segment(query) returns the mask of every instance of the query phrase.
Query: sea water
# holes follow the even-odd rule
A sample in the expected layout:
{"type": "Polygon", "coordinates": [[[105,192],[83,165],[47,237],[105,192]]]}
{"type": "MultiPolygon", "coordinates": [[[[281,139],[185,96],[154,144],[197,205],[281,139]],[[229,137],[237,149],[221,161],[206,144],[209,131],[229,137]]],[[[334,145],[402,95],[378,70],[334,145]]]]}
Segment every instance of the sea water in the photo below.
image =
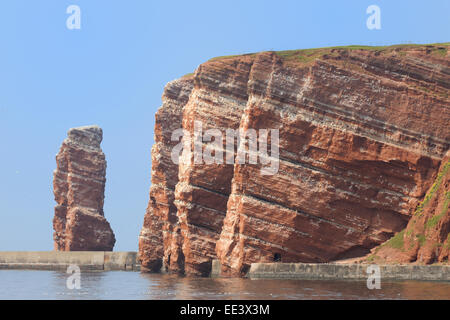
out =
{"type": "Polygon", "coordinates": [[[64,272],[54,271],[20,270],[0,270],[0,299],[192,299],[196,300],[207,299],[218,299],[222,300],[235,299],[365,299],[450,299],[450,282],[414,281],[381,281],[381,289],[368,289],[366,281],[294,280],[243,279],[239,278],[209,278],[187,277],[163,274],[148,274],[137,272],[118,271],[100,272],[81,272],[80,276],[79,289],[69,289],[67,280],[71,275],[64,272]]]}

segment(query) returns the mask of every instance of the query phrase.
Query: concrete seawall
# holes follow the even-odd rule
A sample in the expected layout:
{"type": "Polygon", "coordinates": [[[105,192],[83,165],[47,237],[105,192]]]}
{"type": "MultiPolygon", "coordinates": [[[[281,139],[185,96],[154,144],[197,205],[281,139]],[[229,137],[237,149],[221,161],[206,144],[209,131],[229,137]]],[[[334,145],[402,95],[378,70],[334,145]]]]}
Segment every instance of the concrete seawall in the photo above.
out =
{"type": "Polygon", "coordinates": [[[137,252],[116,252],[94,251],[17,251],[19,252],[10,251],[8,252],[0,252],[0,269],[23,269],[46,270],[66,270],[69,265],[74,264],[79,266],[81,270],[101,271],[114,270],[118,270],[137,271],[141,269],[137,257],[137,252]]]}
{"type": "MultiPolygon", "coordinates": [[[[355,280],[360,280],[367,279],[370,274],[367,273],[368,264],[318,264],[296,263],[253,263],[246,277],[257,279],[255,278],[278,279],[313,279],[336,280],[342,279],[355,280]]],[[[427,266],[421,265],[379,265],[381,279],[392,280],[421,280],[450,281],[450,266],[443,266],[431,265],[427,266]]]]}
{"type": "MultiPolygon", "coordinates": [[[[62,251],[10,251],[8,252],[0,252],[0,269],[60,270],[65,271],[69,265],[74,264],[79,266],[82,271],[105,271],[114,270],[137,271],[141,270],[136,252],[75,251],[66,252],[62,251]]],[[[363,264],[320,264],[298,263],[253,263],[246,277],[253,279],[276,279],[347,280],[364,280],[368,278],[367,269],[369,265],[363,264]]],[[[450,281],[450,266],[398,265],[379,265],[381,279],[392,280],[419,280],[450,281]]],[[[220,277],[221,266],[219,260],[213,260],[211,277],[220,277]]]]}

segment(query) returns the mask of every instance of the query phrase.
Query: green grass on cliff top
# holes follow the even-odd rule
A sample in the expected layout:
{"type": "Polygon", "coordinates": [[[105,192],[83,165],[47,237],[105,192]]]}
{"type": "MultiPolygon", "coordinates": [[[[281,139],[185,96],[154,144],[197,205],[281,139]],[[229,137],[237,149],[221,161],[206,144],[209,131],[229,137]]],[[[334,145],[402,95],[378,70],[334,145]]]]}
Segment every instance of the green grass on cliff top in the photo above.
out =
{"type": "MultiPolygon", "coordinates": [[[[385,52],[402,49],[402,48],[427,47],[433,51],[431,52],[445,56],[447,53],[449,45],[450,47],[450,42],[445,42],[443,43],[421,44],[402,44],[386,46],[369,46],[359,45],[337,46],[317,48],[292,50],[276,51],[266,51],[269,52],[273,52],[285,60],[302,64],[310,62],[326,54],[333,54],[334,49],[341,53],[344,50],[363,50],[385,52]]],[[[244,53],[246,54],[228,55],[215,57],[208,60],[208,62],[215,61],[245,56],[253,56],[259,53],[244,53]]],[[[188,77],[193,75],[193,73],[188,73],[182,77],[188,77]]]]}
{"type": "MultiPolygon", "coordinates": [[[[274,52],[281,57],[288,60],[295,59],[301,62],[308,62],[325,54],[330,54],[334,50],[355,50],[384,51],[388,51],[405,48],[424,47],[429,47],[434,52],[444,55],[446,54],[448,49],[447,47],[450,46],[450,42],[446,42],[444,43],[422,44],[403,44],[387,46],[367,46],[359,45],[339,46],[305,49],[277,51],[268,51],[270,52],[274,52]]],[[[256,53],[249,53],[245,54],[214,57],[208,61],[214,61],[233,58],[241,56],[250,56],[258,54],[256,53]]]]}

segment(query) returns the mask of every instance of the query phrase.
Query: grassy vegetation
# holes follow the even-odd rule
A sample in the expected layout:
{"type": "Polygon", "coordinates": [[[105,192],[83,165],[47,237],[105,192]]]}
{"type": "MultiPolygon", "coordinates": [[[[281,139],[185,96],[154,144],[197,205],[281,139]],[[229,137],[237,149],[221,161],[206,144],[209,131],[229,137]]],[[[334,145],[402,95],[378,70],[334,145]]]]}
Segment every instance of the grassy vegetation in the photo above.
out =
{"type": "Polygon", "coordinates": [[[406,235],[407,237],[411,237],[413,232],[413,229],[409,229],[406,233],[406,235]]]}
{"type": "MultiPolygon", "coordinates": [[[[286,60],[303,63],[307,63],[316,59],[317,58],[326,54],[333,55],[333,51],[338,50],[366,50],[383,52],[384,51],[390,51],[403,48],[428,47],[432,52],[444,56],[447,54],[448,46],[450,46],[450,42],[445,43],[421,44],[403,44],[387,46],[369,46],[359,45],[337,46],[317,48],[292,50],[273,51],[279,56],[286,60]]],[[[236,55],[230,55],[215,57],[208,61],[213,61],[233,58],[241,56],[251,56],[257,53],[246,53],[248,54],[236,55]]],[[[403,54],[405,53],[399,50],[399,54],[403,54]]]]}
{"type": "Polygon", "coordinates": [[[450,234],[448,234],[446,242],[444,244],[444,248],[449,249],[450,249],[450,234]]]}
{"type": "Polygon", "coordinates": [[[328,53],[335,49],[352,50],[366,50],[379,51],[388,48],[388,46],[368,46],[354,45],[351,45],[347,46],[341,46],[327,47],[308,49],[289,50],[281,51],[276,51],[275,53],[282,57],[290,57],[298,55],[310,55],[316,53],[328,53]]]}
{"type": "Polygon", "coordinates": [[[420,234],[416,235],[417,240],[418,238],[419,246],[421,247],[425,244],[426,240],[427,240],[424,234],[420,234]]]}
{"type": "Polygon", "coordinates": [[[448,211],[450,204],[450,191],[447,191],[445,195],[445,199],[443,207],[441,211],[441,215],[446,215],[448,211]]]}
{"type": "Polygon", "coordinates": [[[447,214],[449,205],[450,205],[450,191],[446,192],[444,203],[441,212],[437,215],[433,216],[432,218],[427,221],[426,225],[425,225],[427,229],[430,228],[432,228],[436,226],[440,220],[442,218],[447,214]]]}
{"type": "MultiPolygon", "coordinates": [[[[406,44],[387,46],[364,46],[360,45],[340,46],[328,47],[313,49],[289,50],[284,51],[280,51],[274,52],[279,56],[288,61],[293,61],[301,63],[307,63],[314,60],[319,57],[325,55],[325,54],[333,56],[339,53],[333,51],[346,50],[366,50],[382,52],[385,51],[391,51],[397,49],[415,47],[429,46],[433,53],[436,52],[441,55],[445,56],[447,53],[448,47],[450,43],[442,43],[440,44],[432,44],[428,45],[414,44],[406,44]]],[[[402,51],[398,51],[402,54],[406,54],[402,51]]]]}
{"type": "Polygon", "coordinates": [[[402,230],[402,231],[398,233],[392,238],[386,242],[386,245],[392,248],[399,249],[403,249],[404,245],[404,236],[405,230],[402,230]]]}
{"type": "Polygon", "coordinates": [[[441,47],[433,51],[433,53],[435,53],[443,57],[445,57],[447,55],[448,49],[449,48],[441,47]]]}
{"type": "Polygon", "coordinates": [[[445,165],[443,169],[438,175],[433,185],[430,190],[426,195],[424,199],[418,206],[415,211],[414,215],[421,215],[424,209],[432,198],[433,198],[437,190],[440,186],[444,177],[447,173],[450,168],[450,161],[445,164],[445,165]]]}
{"type": "Polygon", "coordinates": [[[245,53],[247,54],[236,55],[232,55],[220,56],[209,59],[208,61],[213,61],[227,59],[243,56],[252,56],[256,54],[257,53],[245,53]]]}

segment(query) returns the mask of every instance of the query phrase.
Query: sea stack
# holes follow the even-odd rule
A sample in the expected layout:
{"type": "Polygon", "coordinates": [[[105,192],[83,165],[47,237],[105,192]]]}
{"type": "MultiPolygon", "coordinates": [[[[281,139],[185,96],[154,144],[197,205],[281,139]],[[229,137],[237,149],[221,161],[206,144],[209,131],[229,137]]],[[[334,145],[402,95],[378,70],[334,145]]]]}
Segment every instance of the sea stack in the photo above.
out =
{"type": "Polygon", "coordinates": [[[60,251],[112,251],[115,243],[115,237],[110,225],[104,216],[103,208],[106,177],[106,161],[100,145],[103,135],[101,128],[96,125],[73,128],[68,131],[68,136],[63,142],[59,152],[56,157],[57,168],[54,172],[53,186],[56,204],[55,209],[55,215],[53,220],[54,236],[54,249],[60,251]]]}

